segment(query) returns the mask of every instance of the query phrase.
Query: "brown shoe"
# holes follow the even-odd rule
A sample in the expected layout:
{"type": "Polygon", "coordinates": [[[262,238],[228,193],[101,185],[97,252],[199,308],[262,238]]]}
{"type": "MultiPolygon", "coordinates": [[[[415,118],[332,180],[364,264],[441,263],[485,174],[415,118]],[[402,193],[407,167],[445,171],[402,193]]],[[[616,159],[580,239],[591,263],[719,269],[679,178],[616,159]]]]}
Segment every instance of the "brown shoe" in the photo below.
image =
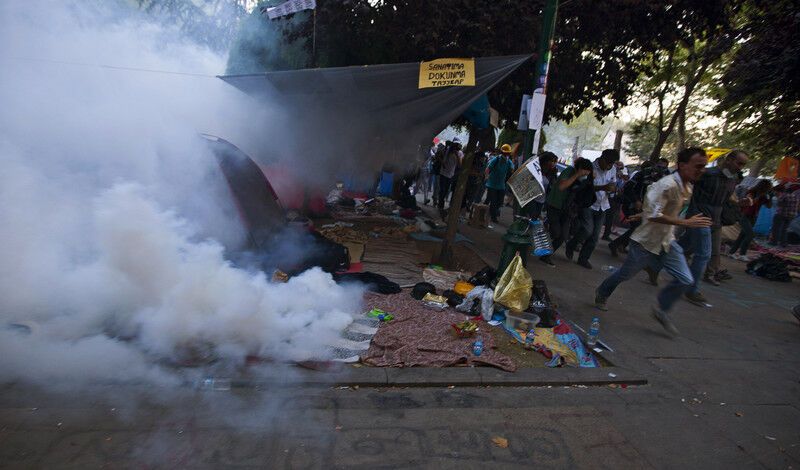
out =
{"type": "Polygon", "coordinates": [[[719,286],[722,284],[713,276],[705,275],[703,279],[706,282],[715,286],[719,286]]]}

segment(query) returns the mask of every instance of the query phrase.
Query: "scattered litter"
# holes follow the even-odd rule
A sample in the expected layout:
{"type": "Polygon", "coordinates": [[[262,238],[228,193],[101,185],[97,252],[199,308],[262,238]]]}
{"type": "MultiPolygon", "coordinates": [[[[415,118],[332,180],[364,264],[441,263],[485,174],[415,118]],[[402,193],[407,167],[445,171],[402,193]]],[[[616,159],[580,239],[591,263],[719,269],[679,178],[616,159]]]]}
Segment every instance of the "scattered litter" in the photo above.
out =
{"type": "Polygon", "coordinates": [[[61,422],[57,423],[57,427],[58,425],[59,427],[63,425],[62,424],[64,423],[61,422]]]}
{"type": "Polygon", "coordinates": [[[373,308],[366,314],[368,317],[375,318],[383,322],[387,322],[394,319],[393,315],[382,310],[377,308],[373,308]]]}
{"type": "Polygon", "coordinates": [[[628,388],[627,387],[627,384],[620,384],[620,387],[624,389],[628,388]]]}
{"type": "Polygon", "coordinates": [[[450,385],[449,387],[448,385],[448,389],[454,389],[455,387],[454,385],[450,385]]]}
{"type": "Polygon", "coordinates": [[[720,406],[724,406],[727,404],[725,402],[721,402],[720,405],[720,406]]]}
{"type": "Polygon", "coordinates": [[[594,347],[596,348],[593,348],[593,351],[597,353],[601,353],[602,351],[602,349],[598,347],[594,347]]]}
{"type": "Polygon", "coordinates": [[[502,438],[502,437],[497,436],[492,438],[492,442],[499,447],[504,449],[508,447],[508,441],[506,438],[502,438]]]}
{"type": "Polygon", "coordinates": [[[279,270],[275,270],[272,277],[272,281],[278,283],[284,283],[288,282],[289,278],[288,274],[279,270]]]}
{"type": "Polygon", "coordinates": [[[112,439],[112,437],[108,437],[104,440],[109,441],[113,440],[112,439]]]}
{"type": "Polygon", "coordinates": [[[699,417],[699,415],[697,414],[692,415],[695,417],[699,417]]]}
{"type": "Polygon", "coordinates": [[[764,437],[769,440],[773,441],[777,440],[776,438],[771,436],[767,436],[765,435],[764,437]]]}
{"type": "Polygon", "coordinates": [[[609,384],[608,387],[611,388],[616,388],[618,387],[617,384],[609,384]]]}
{"type": "Polygon", "coordinates": [[[447,308],[448,306],[446,297],[429,293],[426,293],[422,300],[422,304],[427,307],[431,309],[441,311],[447,308]]]}
{"type": "Polygon", "coordinates": [[[464,338],[474,336],[479,329],[477,322],[467,320],[457,323],[450,324],[455,332],[456,336],[460,338],[464,338]]]}
{"type": "Polygon", "coordinates": [[[335,430],[338,431],[342,430],[342,426],[341,425],[337,425],[336,427],[335,425],[335,430]]]}
{"type": "Polygon", "coordinates": [[[681,402],[684,402],[685,404],[685,399],[683,398],[682,397],[681,402]]]}
{"type": "Polygon", "coordinates": [[[744,416],[743,415],[743,413],[739,412],[735,412],[735,416],[740,417],[744,416]]]}
{"type": "Polygon", "coordinates": [[[618,376],[614,373],[608,373],[608,376],[612,378],[616,378],[618,376]]]}

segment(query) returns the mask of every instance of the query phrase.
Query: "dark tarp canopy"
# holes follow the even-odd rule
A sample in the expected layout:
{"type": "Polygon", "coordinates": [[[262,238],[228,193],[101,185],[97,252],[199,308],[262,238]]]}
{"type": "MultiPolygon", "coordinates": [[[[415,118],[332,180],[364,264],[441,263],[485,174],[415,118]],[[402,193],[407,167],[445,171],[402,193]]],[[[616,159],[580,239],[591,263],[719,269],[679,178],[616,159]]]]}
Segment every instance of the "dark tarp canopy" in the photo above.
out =
{"type": "Polygon", "coordinates": [[[279,147],[275,152],[288,152],[311,165],[307,170],[320,175],[329,175],[328,181],[317,180],[325,184],[343,173],[358,170],[373,172],[386,162],[407,164],[415,161],[421,144],[430,145],[431,138],[464,113],[471,103],[486,93],[528,59],[529,55],[475,58],[475,86],[459,86],[418,89],[419,63],[410,63],[285,71],[218,77],[246,93],[263,100],[285,115],[270,124],[270,144],[279,147]]]}

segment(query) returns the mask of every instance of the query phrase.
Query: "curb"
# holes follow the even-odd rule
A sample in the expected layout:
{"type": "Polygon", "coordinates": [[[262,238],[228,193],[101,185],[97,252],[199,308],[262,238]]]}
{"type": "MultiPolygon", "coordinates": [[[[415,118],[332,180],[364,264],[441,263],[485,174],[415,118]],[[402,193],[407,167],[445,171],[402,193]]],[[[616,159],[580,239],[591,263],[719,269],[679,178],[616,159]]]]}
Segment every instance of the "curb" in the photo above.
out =
{"type": "Polygon", "coordinates": [[[364,367],[338,372],[322,372],[296,368],[252,379],[230,379],[231,388],[296,387],[316,386],[321,387],[440,387],[457,386],[461,387],[502,386],[516,387],[529,386],[567,386],[571,385],[602,386],[611,384],[644,385],[648,383],[646,378],[627,369],[616,367],[606,367],[594,369],[562,368],[557,369],[543,368],[527,368],[509,372],[487,367],[415,368],[381,368],[364,367]]]}

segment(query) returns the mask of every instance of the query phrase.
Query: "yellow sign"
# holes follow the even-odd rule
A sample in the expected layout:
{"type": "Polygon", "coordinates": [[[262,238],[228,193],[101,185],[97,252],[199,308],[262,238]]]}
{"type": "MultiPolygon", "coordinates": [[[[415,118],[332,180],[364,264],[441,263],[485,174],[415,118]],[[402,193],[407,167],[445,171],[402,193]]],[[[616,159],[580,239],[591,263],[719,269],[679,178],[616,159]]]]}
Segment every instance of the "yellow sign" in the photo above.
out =
{"type": "Polygon", "coordinates": [[[712,162],[721,156],[725,155],[733,149],[725,148],[709,148],[705,150],[710,164],[712,162]]]}
{"type": "Polygon", "coordinates": [[[418,89],[434,87],[463,86],[475,86],[475,66],[474,59],[450,58],[446,58],[420,63],[419,80],[418,89]]]}

